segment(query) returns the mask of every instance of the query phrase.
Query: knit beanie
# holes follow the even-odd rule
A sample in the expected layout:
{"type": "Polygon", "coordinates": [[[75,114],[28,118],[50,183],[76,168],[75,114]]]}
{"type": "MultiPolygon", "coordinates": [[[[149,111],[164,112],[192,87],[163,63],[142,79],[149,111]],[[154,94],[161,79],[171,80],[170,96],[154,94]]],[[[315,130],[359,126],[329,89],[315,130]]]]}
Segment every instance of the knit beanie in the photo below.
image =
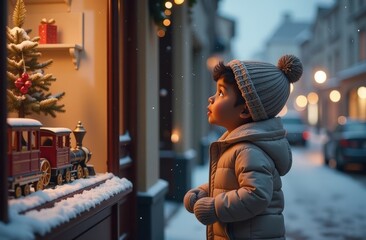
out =
{"type": "Polygon", "coordinates": [[[302,63],[295,55],[283,55],[278,61],[277,67],[269,63],[233,60],[228,63],[234,74],[236,82],[247,105],[253,121],[259,121],[268,119],[276,116],[282,109],[285,105],[290,93],[290,83],[293,83],[299,80],[303,71],[302,63]]]}

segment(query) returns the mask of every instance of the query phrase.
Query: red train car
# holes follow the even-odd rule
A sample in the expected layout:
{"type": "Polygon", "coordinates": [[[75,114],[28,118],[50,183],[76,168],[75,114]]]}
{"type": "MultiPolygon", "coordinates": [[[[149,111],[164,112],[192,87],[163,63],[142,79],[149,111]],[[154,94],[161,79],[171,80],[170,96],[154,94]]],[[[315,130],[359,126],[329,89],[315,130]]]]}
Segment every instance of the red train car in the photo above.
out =
{"type": "Polygon", "coordinates": [[[80,121],[74,130],[62,127],[42,127],[42,123],[34,119],[24,118],[8,118],[8,158],[9,162],[8,177],[8,190],[17,198],[22,195],[26,196],[30,193],[31,185],[36,190],[40,190],[49,185],[50,182],[60,185],[71,181],[72,177],[77,178],[87,177],[95,174],[93,166],[86,166],[91,157],[91,153],[88,148],[82,146],[82,141],[86,132],[80,121]],[[73,131],[76,143],[76,148],[70,148],[71,140],[70,135],[73,131]]]}
{"type": "Polygon", "coordinates": [[[32,186],[37,190],[43,189],[44,184],[42,178],[43,174],[40,168],[40,127],[43,125],[38,121],[33,119],[13,118],[8,118],[7,121],[8,128],[7,133],[8,137],[8,162],[9,160],[8,169],[8,188],[10,192],[12,192],[15,197],[19,197],[22,195],[29,195],[31,186],[32,186]]]}
{"type": "Polygon", "coordinates": [[[71,177],[72,171],[73,166],[70,161],[70,136],[71,130],[67,128],[55,127],[42,127],[40,131],[41,135],[40,136],[41,168],[49,180],[59,185],[63,184],[63,179],[67,183],[71,181],[71,177]]]}

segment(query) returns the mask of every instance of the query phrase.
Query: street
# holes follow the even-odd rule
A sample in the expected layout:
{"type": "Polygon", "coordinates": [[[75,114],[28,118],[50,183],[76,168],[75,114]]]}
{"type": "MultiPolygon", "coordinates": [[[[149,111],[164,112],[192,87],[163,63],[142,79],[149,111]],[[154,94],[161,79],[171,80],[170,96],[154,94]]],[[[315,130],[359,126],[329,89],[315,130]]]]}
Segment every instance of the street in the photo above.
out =
{"type": "Polygon", "coordinates": [[[313,140],[307,148],[293,147],[293,167],[289,174],[283,177],[283,190],[285,194],[285,209],[284,213],[286,221],[287,239],[301,240],[302,239],[314,239],[318,240],[325,239],[366,239],[366,174],[360,170],[354,169],[358,166],[351,166],[351,169],[345,172],[341,172],[324,165],[321,150],[321,145],[319,141],[313,140]]]}
{"type": "MultiPolygon", "coordinates": [[[[366,239],[366,173],[361,171],[351,171],[341,172],[324,165],[321,150],[321,144],[322,138],[314,136],[307,147],[292,147],[293,157],[293,165],[291,170],[283,179],[283,189],[285,196],[285,208],[284,213],[286,225],[286,238],[290,240],[357,240],[366,239]]],[[[179,210],[166,226],[165,235],[167,240],[178,240],[205,239],[205,227],[197,221],[193,214],[188,214],[182,205],[179,210]]],[[[207,180],[208,166],[198,167],[195,171],[193,182],[195,186],[202,183],[207,180]]]]}

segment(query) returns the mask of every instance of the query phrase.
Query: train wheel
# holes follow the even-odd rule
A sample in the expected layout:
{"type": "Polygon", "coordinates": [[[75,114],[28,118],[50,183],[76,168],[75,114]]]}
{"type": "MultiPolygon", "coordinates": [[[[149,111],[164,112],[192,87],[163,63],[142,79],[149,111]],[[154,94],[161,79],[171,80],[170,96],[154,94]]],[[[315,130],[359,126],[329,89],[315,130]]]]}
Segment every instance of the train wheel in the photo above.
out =
{"type": "Polygon", "coordinates": [[[62,185],[63,181],[62,175],[60,172],[57,176],[57,177],[56,181],[57,185],[62,185]]]}
{"type": "Polygon", "coordinates": [[[22,196],[22,191],[20,186],[16,186],[14,190],[14,194],[15,198],[18,198],[22,196]]]}
{"type": "Polygon", "coordinates": [[[35,187],[35,191],[43,190],[43,182],[41,178],[37,183],[36,181],[35,187]]]}
{"type": "Polygon", "coordinates": [[[66,183],[69,183],[71,180],[71,173],[68,169],[67,171],[66,169],[65,178],[66,183]]]}
{"type": "Polygon", "coordinates": [[[43,176],[42,174],[42,178],[43,186],[45,187],[50,183],[51,175],[51,166],[48,160],[44,159],[41,163],[41,169],[43,176]]]}
{"type": "Polygon", "coordinates": [[[84,178],[88,178],[89,176],[89,171],[87,167],[85,167],[83,168],[84,172],[84,178]]]}
{"type": "Polygon", "coordinates": [[[22,186],[22,191],[24,196],[26,196],[30,194],[30,185],[28,184],[24,184],[26,185],[22,186]]]}
{"type": "Polygon", "coordinates": [[[77,179],[79,179],[83,177],[83,170],[81,166],[79,164],[77,167],[77,173],[76,177],[77,175],[77,179]]]}

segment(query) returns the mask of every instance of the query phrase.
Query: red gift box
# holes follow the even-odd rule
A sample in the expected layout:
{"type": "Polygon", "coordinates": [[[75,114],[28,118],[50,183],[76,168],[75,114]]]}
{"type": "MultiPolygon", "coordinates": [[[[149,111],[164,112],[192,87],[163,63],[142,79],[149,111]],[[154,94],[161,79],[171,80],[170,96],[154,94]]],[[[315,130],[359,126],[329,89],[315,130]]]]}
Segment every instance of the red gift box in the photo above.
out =
{"type": "Polygon", "coordinates": [[[57,43],[57,26],[53,24],[45,23],[43,23],[39,25],[39,35],[40,39],[39,43],[42,44],[57,43]]]}

